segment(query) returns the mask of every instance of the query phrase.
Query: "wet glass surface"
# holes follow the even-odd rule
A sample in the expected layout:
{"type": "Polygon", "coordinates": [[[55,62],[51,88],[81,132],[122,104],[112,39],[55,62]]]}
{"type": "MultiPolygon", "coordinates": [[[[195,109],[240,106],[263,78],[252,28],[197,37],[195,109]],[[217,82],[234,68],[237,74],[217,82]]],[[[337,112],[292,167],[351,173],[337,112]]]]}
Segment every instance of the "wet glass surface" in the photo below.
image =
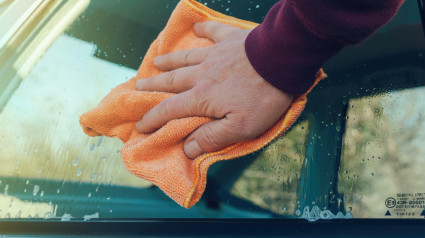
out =
{"type": "MultiPolygon", "coordinates": [[[[347,48],[325,66],[329,78],[320,83],[310,96],[309,103],[303,116],[290,132],[261,151],[241,159],[216,164],[210,170],[207,189],[199,204],[188,210],[181,208],[148,182],[129,174],[124,168],[119,153],[122,143],[117,139],[102,137],[90,138],[83,133],[78,122],[79,115],[97,105],[110,89],[133,76],[150,44],[164,26],[177,1],[155,0],[132,1],[92,0],[75,4],[65,1],[49,5],[44,16],[35,19],[33,28],[0,51],[0,218],[25,218],[29,217],[70,219],[75,218],[199,218],[203,217],[224,218],[271,218],[275,217],[316,219],[343,218],[411,218],[419,215],[395,215],[386,202],[387,198],[404,193],[425,193],[425,185],[420,175],[425,168],[423,87],[425,83],[425,43],[419,22],[419,13],[414,1],[405,4],[398,16],[372,38],[357,46],[347,48]],[[393,216],[384,216],[390,209],[393,216]]],[[[221,12],[260,23],[268,10],[277,1],[203,0],[205,5],[221,12]]]]}
{"type": "Polygon", "coordinates": [[[350,198],[345,205],[352,208],[352,212],[355,217],[378,217],[385,218],[388,210],[396,217],[403,218],[418,218],[424,209],[425,201],[424,195],[425,185],[421,177],[425,168],[425,150],[424,146],[425,136],[425,87],[398,91],[350,100],[347,116],[347,123],[339,175],[339,192],[350,198]],[[392,197],[399,202],[406,201],[408,207],[393,208],[384,201],[392,197]],[[402,194],[408,195],[407,200],[402,200],[402,194]]]}

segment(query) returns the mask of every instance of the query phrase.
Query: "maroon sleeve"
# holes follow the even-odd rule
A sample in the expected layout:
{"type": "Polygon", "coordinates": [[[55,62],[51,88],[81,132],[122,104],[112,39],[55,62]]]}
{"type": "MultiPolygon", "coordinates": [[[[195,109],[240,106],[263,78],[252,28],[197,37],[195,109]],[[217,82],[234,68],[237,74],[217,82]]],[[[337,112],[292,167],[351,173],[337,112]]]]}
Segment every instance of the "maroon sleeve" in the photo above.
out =
{"type": "Polygon", "coordinates": [[[263,78],[280,90],[292,94],[302,94],[312,85],[316,73],[323,64],[341,50],[344,46],[358,43],[371,35],[394,16],[404,0],[280,0],[268,13],[263,23],[251,32],[245,42],[245,50],[252,65],[263,78]]]}

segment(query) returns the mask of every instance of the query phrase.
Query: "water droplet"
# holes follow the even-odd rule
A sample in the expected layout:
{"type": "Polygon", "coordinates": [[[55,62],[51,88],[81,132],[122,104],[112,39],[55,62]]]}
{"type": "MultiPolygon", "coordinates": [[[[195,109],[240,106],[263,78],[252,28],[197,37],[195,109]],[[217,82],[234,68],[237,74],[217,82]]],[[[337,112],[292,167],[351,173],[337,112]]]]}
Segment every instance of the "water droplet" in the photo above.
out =
{"type": "Polygon", "coordinates": [[[256,5],[257,10],[260,6],[261,5],[256,5]]]}
{"type": "Polygon", "coordinates": [[[91,178],[92,180],[96,179],[96,173],[93,173],[91,178]]]}
{"type": "Polygon", "coordinates": [[[90,147],[90,151],[93,151],[95,148],[95,144],[93,143],[90,147]]]}
{"type": "Polygon", "coordinates": [[[81,175],[82,171],[81,169],[78,169],[76,175],[77,177],[81,175]]]}
{"type": "Polygon", "coordinates": [[[71,221],[73,217],[69,214],[66,213],[61,217],[61,221],[71,221]]]}
{"type": "Polygon", "coordinates": [[[33,192],[33,196],[36,196],[40,189],[40,186],[38,185],[34,185],[33,192]]]}
{"type": "Polygon", "coordinates": [[[47,219],[55,218],[54,214],[51,212],[47,212],[44,214],[44,218],[47,219]]]}
{"type": "Polygon", "coordinates": [[[376,174],[372,173],[371,172],[371,176],[374,176],[376,174]]]}
{"type": "Polygon", "coordinates": [[[301,212],[298,208],[295,213],[298,217],[299,216],[301,215],[301,212]]]}
{"type": "Polygon", "coordinates": [[[92,193],[91,192],[88,194],[88,198],[91,198],[92,197],[92,193]]]}
{"type": "Polygon", "coordinates": [[[97,142],[97,147],[100,147],[102,143],[103,139],[103,136],[100,136],[99,140],[97,142]]]}
{"type": "Polygon", "coordinates": [[[79,161],[79,159],[78,158],[74,158],[72,162],[72,164],[74,167],[78,165],[79,161]]]}
{"type": "Polygon", "coordinates": [[[283,210],[285,213],[287,211],[287,207],[284,207],[283,210]]]}

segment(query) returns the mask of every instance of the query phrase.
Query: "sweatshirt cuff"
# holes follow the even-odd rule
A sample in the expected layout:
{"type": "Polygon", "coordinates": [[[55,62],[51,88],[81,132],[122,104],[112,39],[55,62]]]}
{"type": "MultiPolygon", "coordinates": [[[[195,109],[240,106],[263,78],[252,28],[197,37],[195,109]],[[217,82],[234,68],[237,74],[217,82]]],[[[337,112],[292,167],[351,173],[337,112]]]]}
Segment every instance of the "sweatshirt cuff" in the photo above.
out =
{"type": "Polygon", "coordinates": [[[334,40],[322,38],[316,35],[303,24],[295,12],[289,1],[280,1],[268,13],[263,23],[254,29],[248,36],[245,42],[245,50],[251,64],[258,74],[271,84],[282,91],[290,94],[297,95],[305,93],[313,84],[316,74],[322,65],[341,50],[343,45],[334,40]]]}

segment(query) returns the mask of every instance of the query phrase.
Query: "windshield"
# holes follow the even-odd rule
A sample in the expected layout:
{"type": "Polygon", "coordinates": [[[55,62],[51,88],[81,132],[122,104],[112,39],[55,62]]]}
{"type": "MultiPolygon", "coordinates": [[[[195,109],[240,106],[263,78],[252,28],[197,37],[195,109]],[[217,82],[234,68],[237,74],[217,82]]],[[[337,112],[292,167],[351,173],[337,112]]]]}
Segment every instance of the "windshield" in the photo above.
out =
{"type": "MultiPolygon", "coordinates": [[[[418,6],[414,1],[406,2],[396,17],[374,36],[358,46],[348,47],[323,67],[330,77],[320,83],[310,96],[306,110],[290,131],[260,151],[236,160],[217,163],[209,169],[207,189],[198,204],[190,209],[181,208],[150,182],[139,178],[126,171],[120,156],[121,141],[115,138],[89,137],[82,132],[78,119],[80,115],[96,106],[111,89],[134,76],[149,46],[164,26],[178,1],[159,0],[129,1],[98,0],[70,1],[30,1],[17,0],[0,2],[0,24],[8,29],[1,40],[0,61],[0,218],[59,218],[63,220],[74,218],[250,218],[304,218],[309,220],[341,218],[416,218],[425,215],[425,184],[421,178],[425,167],[425,151],[422,145],[425,138],[425,45],[418,6]],[[9,22],[1,21],[2,17],[8,17],[9,22]]],[[[221,12],[251,21],[261,22],[275,0],[236,1],[204,0],[205,5],[221,12]]]]}

